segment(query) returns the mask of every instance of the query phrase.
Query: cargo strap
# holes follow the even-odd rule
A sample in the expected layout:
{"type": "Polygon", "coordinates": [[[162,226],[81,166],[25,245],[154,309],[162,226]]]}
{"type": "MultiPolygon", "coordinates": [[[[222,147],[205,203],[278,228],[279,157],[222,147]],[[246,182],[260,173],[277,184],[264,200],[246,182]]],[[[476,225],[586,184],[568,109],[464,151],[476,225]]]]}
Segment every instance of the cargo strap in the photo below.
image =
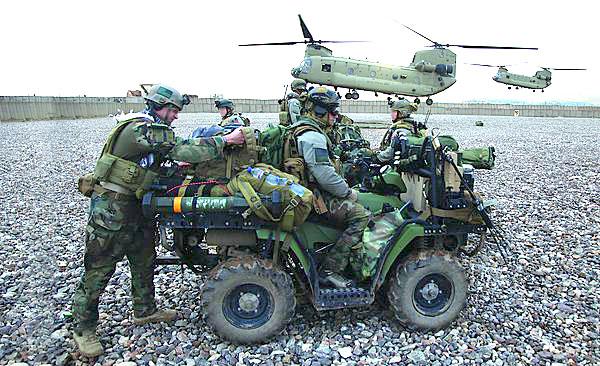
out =
{"type": "Polygon", "coordinates": [[[123,187],[113,183],[105,181],[101,182],[100,181],[100,185],[107,190],[124,195],[128,195],[133,196],[134,194],[135,193],[123,187]]]}
{"type": "Polygon", "coordinates": [[[180,197],[185,196],[185,195],[187,188],[190,184],[194,178],[194,176],[192,175],[186,175],[186,176],[179,189],[177,193],[177,196],[180,197]]]}
{"type": "MultiPolygon", "coordinates": [[[[262,203],[260,198],[250,183],[239,179],[237,183],[240,191],[246,200],[250,207],[251,211],[261,214],[269,220],[275,222],[280,222],[288,211],[294,209],[299,203],[299,201],[292,197],[289,203],[282,211],[281,215],[277,218],[273,217],[271,213],[262,203]]],[[[247,211],[243,214],[246,216],[250,213],[247,211]]]]}
{"type": "Polygon", "coordinates": [[[96,184],[93,188],[93,192],[100,195],[105,194],[107,194],[113,199],[121,201],[129,201],[136,200],[136,196],[131,193],[127,194],[119,193],[112,190],[106,188],[98,184],[96,184]]]}

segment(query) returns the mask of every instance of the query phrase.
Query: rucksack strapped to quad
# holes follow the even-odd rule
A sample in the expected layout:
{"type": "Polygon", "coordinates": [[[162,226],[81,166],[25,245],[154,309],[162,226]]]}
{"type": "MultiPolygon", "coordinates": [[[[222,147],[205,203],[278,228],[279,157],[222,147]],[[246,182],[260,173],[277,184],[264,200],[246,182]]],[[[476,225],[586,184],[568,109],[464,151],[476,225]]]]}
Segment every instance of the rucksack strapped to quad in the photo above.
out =
{"type": "MultiPolygon", "coordinates": [[[[473,168],[461,164],[459,156],[433,135],[417,140],[407,139],[398,145],[394,163],[384,168],[368,157],[357,158],[352,162],[362,176],[357,200],[374,214],[374,218],[363,234],[362,246],[353,249],[350,264],[343,275],[353,278],[356,285],[342,288],[324,287],[319,280],[319,265],[343,229],[323,220],[315,213],[298,212],[299,219],[280,224],[285,213],[300,206],[301,198],[311,191],[302,191],[302,195],[289,194],[298,181],[263,166],[251,167],[228,183],[230,197],[168,196],[164,187],[159,184],[142,199],[145,216],[157,219],[162,245],[175,251],[177,256],[157,258],[159,264],[187,263],[194,271],[207,273],[200,298],[205,319],[218,335],[236,343],[257,343],[279,334],[293,317],[298,295],[308,299],[317,310],[338,309],[372,304],[379,293],[385,297],[398,320],[412,329],[437,329],[445,327],[457,318],[466,301],[468,283],[456,256],[477,251],[465,249],[469,233],[483,238],[487,232],[500,248],[505,244],[500,229],[493,224],[489,215],[489,204],[474,191],[473,168]],[[286,194],[277,189],[278,183],[287,189],[286,194]],[[168,240],[167,230],[173,233],[173,240],[168,240]],[[298,204],[289,206],[292,199],[298,204]],[[254,192],[248,192],[248,184],[254,192]]],[[[282,140],[275,133],[271,139],[282,140]]]]}

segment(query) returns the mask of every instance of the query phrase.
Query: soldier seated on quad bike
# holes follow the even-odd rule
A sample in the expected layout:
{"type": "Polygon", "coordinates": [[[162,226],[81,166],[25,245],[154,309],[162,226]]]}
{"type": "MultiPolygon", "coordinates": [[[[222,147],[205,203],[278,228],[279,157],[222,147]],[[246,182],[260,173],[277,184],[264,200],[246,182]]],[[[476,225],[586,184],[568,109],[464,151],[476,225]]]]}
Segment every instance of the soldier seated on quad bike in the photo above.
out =
{"type": "Polygon", "coordinates": [[[309,91],[307,97],[304,108],[305,112],[296,124],[290,126],[291,145],[289,149],[290,156],[284,156],[284,160],[292,158],[300,158],[304,160],[306,182],[300,182],[321,197],[322,207],[316,207],[315,211],[320,214],[321,218],[345,228],[343,233],[331,249],[321,266],[319,275],[323,283],[339,287],[348,287],[352,283],[341,275],[348,266],[353,247],[360,245],[363,232],[371,216],[370,212],[357,202],[357,192],[350,188],[342,176],[335,170],[333,162],[334,157],[332,144],[327,136],[327,131],[331,129],[337,117],[340,102],[337,93],[324,87],[317,87],[309,91]]]}
{"type": "Polygon", "coordinates": [[[410,117],[411,113],[418,111],[418,104],[409,102],[405,99],[400,99],[390,103],[390,111],[392,122],[391,126],[386,132],[380,144],[379,151],[377,155],[378,160],[382,162],[387,162],[393,160],[395,151],[392,143],[395,137],[404,136],[424,137],[427,128],[424,124],[418,123],[410,117]]]}

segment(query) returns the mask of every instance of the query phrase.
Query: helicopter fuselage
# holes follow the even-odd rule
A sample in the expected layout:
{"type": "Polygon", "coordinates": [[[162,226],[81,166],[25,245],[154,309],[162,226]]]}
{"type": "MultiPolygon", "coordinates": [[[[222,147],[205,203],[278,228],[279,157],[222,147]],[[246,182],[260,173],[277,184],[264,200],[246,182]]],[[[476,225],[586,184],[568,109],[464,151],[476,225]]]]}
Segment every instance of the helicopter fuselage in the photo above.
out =
{"type": "Polygon", "coordinates": [[[521,75],[508,72],[504,67],[498,70],[497,74],[492,77],[493,80],[500,83],[508,85],[531,89],[543,89],[547,87],[551,84],[551,75],[550,71],[546,70],[539,71],[533,76],[521,75]]]}
{"type": "MultiPolygon", "coordinates": [[[[419,97],[434,95],[452,86],[455,82],[455,57],[451,51],[443,50],[450,53],[454,56],[448,59],[449,63],[435,63],[417,57],[418,53],[410,66],[394,66],[363,60],[330,56],[306,55],[300,66],[292,69],[292,75],[312,83],[356,90],[362,90],[388,94],[419,97]]],[[[432,52],[440,50],[427,50],[422,52],[432,52]]]]}

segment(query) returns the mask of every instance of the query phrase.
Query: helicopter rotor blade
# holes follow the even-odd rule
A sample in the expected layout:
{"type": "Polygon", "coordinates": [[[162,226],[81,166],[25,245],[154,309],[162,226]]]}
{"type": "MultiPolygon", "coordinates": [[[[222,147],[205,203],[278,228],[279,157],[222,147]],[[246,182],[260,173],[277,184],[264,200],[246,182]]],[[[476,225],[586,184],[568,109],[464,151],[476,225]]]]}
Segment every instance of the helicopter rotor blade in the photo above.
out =
{"type": "Polygon", "coordinates": [[[254,46],[273,45],[290,45],[301,44],[310,43],[307,41],[291,41],[287,42],[278,42],[260,43],[240,44],[237,46],[243,46],[241,47],[248,46],[254,46]]]}
{"type": "Polygon", "coordinates": [[[435,45],[438,45],[439,43],[434,41],[420,33],[413,29],[403,24],[402,24],[404,27],[408,29],[425,39],[429,41],[435,45]]]}
{"type": "Polygon", "coordinates": [[[583,68],[556,68],[542,67],[543,69],[547,69],[557,71],[584,71],[588,69],[583,68]]]}
{"type": "Polygon", "coordinates": [[[538,48],[531,47],[527,47],[505,46],[498,46],[476,45],[469,45],[449,44],[445,44],[444,47],[457,47],[469,49],[510,49],[531,50],[538,50],[538,48]]]}
{"type": "Polygon", "coordinates": [[[298,14],[299,19],[301,28],[303,33],[304,38],[309,39],[311,43],[313,41],[313,37],[303,20],[300,14],[298,14]]]}
{"type": "Polygon", "coordinates": [[[479,66],[488,67],[502,67],[499,65],[482,64],[474,63],[467,63],[467,65],[479,66]]]}

